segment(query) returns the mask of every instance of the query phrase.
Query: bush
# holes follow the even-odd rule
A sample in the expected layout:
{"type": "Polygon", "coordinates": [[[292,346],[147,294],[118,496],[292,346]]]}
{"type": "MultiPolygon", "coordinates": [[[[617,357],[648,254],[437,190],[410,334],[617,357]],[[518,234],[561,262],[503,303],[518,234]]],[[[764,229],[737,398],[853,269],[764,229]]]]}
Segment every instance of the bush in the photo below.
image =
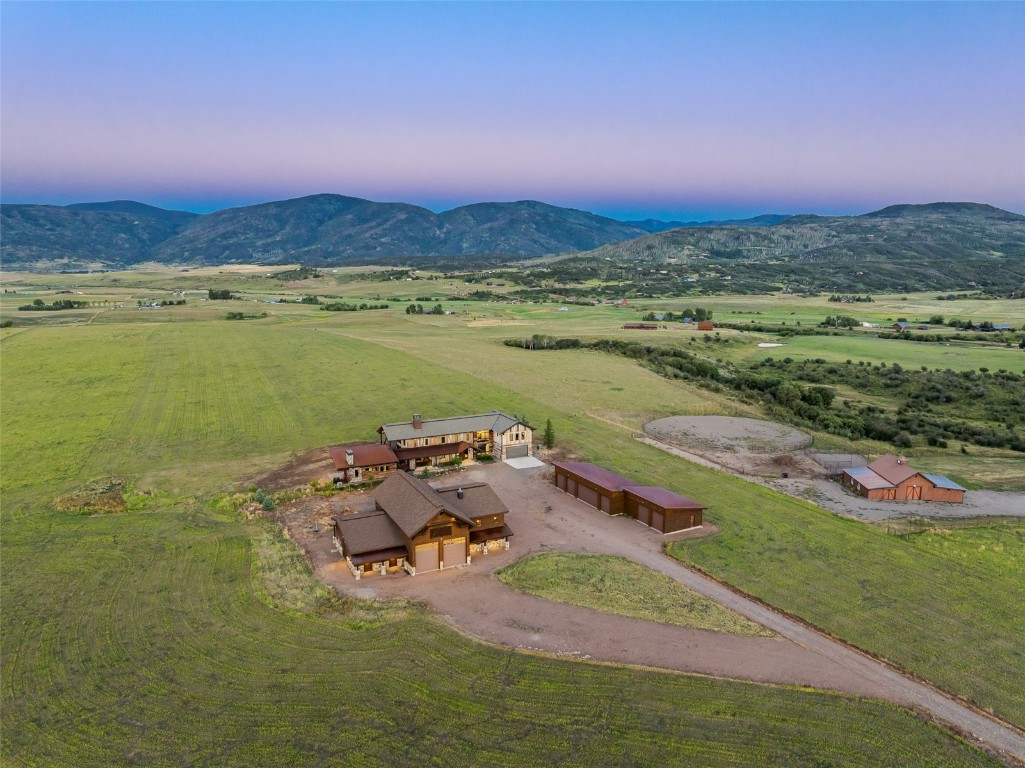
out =
{"type": "Polygon", "coordinates": [[[484,453],[478,453],[476,456],[476,461],[483,463],[489,463],[494,461],[494,457],[492,454],[484,453]]]}

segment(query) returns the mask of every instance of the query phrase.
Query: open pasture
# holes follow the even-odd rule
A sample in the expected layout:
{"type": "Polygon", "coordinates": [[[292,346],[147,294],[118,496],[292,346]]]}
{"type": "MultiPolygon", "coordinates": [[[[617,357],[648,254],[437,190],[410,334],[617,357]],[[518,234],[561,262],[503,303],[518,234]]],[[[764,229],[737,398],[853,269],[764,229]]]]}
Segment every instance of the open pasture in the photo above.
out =
{"type": "MultiPolygon", "coordinates": [[[[699,391],[660,378],[628,361],[584,351],[566,360],[502,346],[508,326],[473,326],[472,318],[410,318],[399,313],[327,313],[298,309],[263,321],[115,322],[13,329],[3,332],[3,637],[4,757],[13,764],[180,764],[183,759],[227,765],[337,763],[425,755],[435,763],[662,764],[683,753],[706,765],[783,764],[804,756],[843,765],[983,765],[989,760],[933,727],[889,706],[822,694],[570,664],[483,648],[419,615],[357,633],[348,621],[268,602],[253,551],[254,529],[206,506],[209,498],[299,451],[336,442],[371,438],[378,423],[416,411],[441,414],[496,408],[554,421],[559,442],[606,466],[702,499],[724,534],[676,553],[717,575],[1021,723],[1021,651],[1014,628],[1025,595],[1017,569],[973,569],[937,550],[917,551],[907,541],[825,514],[810,506],[664,455],[631,439],[637,424],[656,414],[729,408],[699,391]],[[123,515],[85,517],[54,513],[52,500],[94,478],[127,475],[143,490],[156,490],[151,504],[123,515]],[[365,698],[346,698],[355,678],[365,698]]],[[[517,330],[538,331],[519,312],[517,330]]],[[[1017,542],[998,531],[990,546],[1017,542]]]]}

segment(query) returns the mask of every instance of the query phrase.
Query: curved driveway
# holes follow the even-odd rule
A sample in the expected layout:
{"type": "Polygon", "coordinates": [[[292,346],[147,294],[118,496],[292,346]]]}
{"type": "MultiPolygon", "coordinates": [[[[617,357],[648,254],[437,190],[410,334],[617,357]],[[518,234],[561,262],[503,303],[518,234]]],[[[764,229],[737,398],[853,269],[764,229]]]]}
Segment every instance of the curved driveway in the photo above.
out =
{"type": "Polygon", "coordinates": [[[925,712],[985,747],[1025,766],[1025,736],[1013,727],[986,716],[951,697],[707,577],[662,554],[663,537],[632,519],[605,515],[560,491],[539,475],[545,470],[515,470],[503,465],[465,469],[460,478],[490,483],[511,509],[507,519],[514,533],[511,550],[476,558],[471,566],[410,577],[400,576],[369,576],[357,583],[331,550],[330,533],[305,542],[319,577],[341,590],[360,597],[403,598],[424,602],[461,630],[486,641],[567,656],[683,671],[742,680],[806,686],[877,698],[925,712]],[[495,569],[529,554],[548,550],[575,551],[619,555],[646,565],[778,633],[775,638],[750,637],[695,630],[618,616],[546,600],[513,590],[492,576],[495,569]]]}

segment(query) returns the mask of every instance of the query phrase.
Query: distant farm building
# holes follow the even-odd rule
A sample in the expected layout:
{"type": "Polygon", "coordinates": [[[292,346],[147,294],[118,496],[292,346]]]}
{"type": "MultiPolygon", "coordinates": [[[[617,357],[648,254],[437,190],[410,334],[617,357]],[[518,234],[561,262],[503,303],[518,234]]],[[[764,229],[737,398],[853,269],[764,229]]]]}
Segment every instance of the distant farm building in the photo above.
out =
{"type": "Polygon", "coordinates": [[[364,574],[404,571],[412,575],[471,564],[471,557],[500,549],[508,549],[512,532],[505,523],[507,508],[487,483],[476,483],[435,489],[422,480],[403,471],[391,476],[374,491],[375,509],[334,517],[333,522],[334,544],[357,580],[364,574]]]}
{"type": "Polygon", "coordinates": [[[845,469],[840,476],[842,484],[863,497],[874,500],[914,500],[962,503],[966,489],[944,476],[920,472],[911,467],[903,457],[887,454],[864,466],[845,469]]]}
{"type": "Polygon", "coordinates": [[[643,486],[591,463],[563,461],[555,463],[554,483],[557,487],[589,505],[610,515],[625,514],[664,534],[701,527],[705,506],[697,502],[660,487],[643,486]]]}
{"type": "Polygon", "coordinates": [[[378,430],[382,443],[394,451],[401,468],[408,469],[439,464],[450,461],[472,459],[479,454],[490,454],[497,460],[531,456],[532,429],[516,417],[494,410],[488,413],[426,420],[416,413],[411,421],[381,425],[378,430]]]}
{"type": "Polygon", "coordinates": [[[710,321],[699,321],[697,324],[697,330],[702,331],[710,331],[714,329],[714,324],[710,321]]]}
{"type": "Polygon", "coordinates": [[[658,330],[658,325],[649,323],[627,323],[623,325],[623,329],[628,330],[658,330]]]}
{"type": "Polygon", "coordinates": [[[893,324],[891,328],[896,331],[909,331],[912,327],[910,323],[904,321],[900,321],[893,324]]]}

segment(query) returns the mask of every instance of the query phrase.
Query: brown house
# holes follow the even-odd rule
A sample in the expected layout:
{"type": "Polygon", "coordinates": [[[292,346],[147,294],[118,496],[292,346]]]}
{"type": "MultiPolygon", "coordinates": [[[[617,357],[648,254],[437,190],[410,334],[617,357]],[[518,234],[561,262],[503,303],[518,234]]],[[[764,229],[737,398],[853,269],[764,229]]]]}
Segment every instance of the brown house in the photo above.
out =
{"type": "Polygon", "coordinates": [[[555,473],[554,482],[559,489],[610,515],[626,514],[663,533],[670,533],[697,527],[703,524],[704,505],[660,487],[641,486],[630,480],[590,463],[565,461],[554,463],[555,473]]]}
{"type": "Polygon", "coordinates": [[[426,420],[414,413],[412,421],[381,425],[378,430],[382,444],[389,446],[395,453],[402,468],[413,469],[424,466],[436,466],[446,461],[473,459],[478,454],[490,454],[497,460],[531,456],[532,429],[517,418],[493,409],[488,413],[426,420]]]}
{"type": "Polygon", "coordinates": [[[952,503],[963,503],[965,489],[945,476],[919,472],[910,466],[904,457],[886,454],[865,466],[845,469],[841,476],[842,484],[856,493],[872,500],[907,500],[940,501],[952,503]]]}
{"type": "Polygon", "coordinates": [[[379,479],[395,472],[399,461],[394,451],[388,446],[375,443],[338,446],[331,448],[329,452],[335,467],[335,472],[332,476],[333,482],[343,484],[364,482],[374,479],[379,479]]]}
{"type": "Polygon", "coordinates": [[[624,489],[624,513],[663,533],[672,533],[702,526],[703,511],[705,507],[697,502],[660,487],[644,486],[631,486],[624,489]]]}
{"type": "Polygon", "coordinates": [[[396,472],[374,491],[375,509],[334,517],[334,543],[357,580],[364,573],[404,570],[411,575],[469,564],[471,556],[499,548],[507,549],[512,532],[504,522],[507,509],[491,488],[483,483],[437,489],[405,472],[396,472]]]}

